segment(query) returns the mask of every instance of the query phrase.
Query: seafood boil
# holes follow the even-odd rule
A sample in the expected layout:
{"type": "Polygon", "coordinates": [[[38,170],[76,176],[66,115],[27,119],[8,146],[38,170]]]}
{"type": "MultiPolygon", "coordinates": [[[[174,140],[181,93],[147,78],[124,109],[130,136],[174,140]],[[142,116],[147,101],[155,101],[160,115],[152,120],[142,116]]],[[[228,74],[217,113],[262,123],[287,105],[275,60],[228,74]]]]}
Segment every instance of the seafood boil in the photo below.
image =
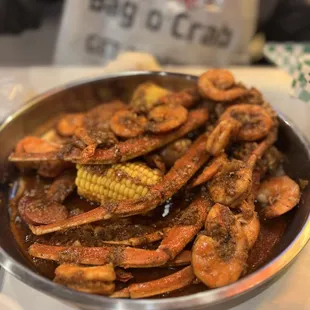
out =
{"type": "Polygon", "coordinates": [[[104,295],[113,298],[137,298],[178,296],[226,286],[255,270],[267,261],[285,229],[287,213],[298,205],[302,193],[298,183],[285,174],[282,165],[285,155],[277,148],[278,126],[277,115],[258,90],[239,83],[229,71],[222,69],[210,69],[199,77],[196,86],[176,92],[149,81],[140,84],[134,91],[128,103],[116,100],[101,103],[88,111],[61,115],[49,133],[42,136],[27,136],[19,140],[8,159],[19,169],[18,190],[10,202],[11,229],[24,254],[39,272],[59,284],[84,293],[104,295]],[[272,242],[263,243],[266,235],[272,242]],[[271,225],[280,229],[268,230],[271,225]]]}

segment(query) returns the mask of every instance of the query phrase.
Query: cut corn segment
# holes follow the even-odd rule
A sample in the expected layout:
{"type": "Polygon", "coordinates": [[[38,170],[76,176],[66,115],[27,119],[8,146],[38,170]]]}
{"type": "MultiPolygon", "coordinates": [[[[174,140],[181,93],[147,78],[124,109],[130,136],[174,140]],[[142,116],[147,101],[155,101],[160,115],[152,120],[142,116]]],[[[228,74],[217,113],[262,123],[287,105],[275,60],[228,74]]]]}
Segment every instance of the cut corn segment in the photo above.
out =
{"type": "Polygon", "coordinates": [[[160,182],[162,178],[162,174],[159,170],[150,168],[145,164],[141,162],[137,162],[133,163],[128,163],[116,164],[109,166],[104,165],[102,166],[81,165],[77,164],[77,175],[76,182],[78,194],[92,201],[102,203],[103,201],[114,200],[136,199],[145,196],[149,191],[150,187],[160,182]]]}
{"type": "Polygon", "coordinates": [[[158,103],[160,98],[169,94],[170,94],[170,91],[151,82],[146,82],[139,85],[134,92],[131,100],[130,105],[133,109],[139,112],[146,112],[150,110],[158,103]]]}

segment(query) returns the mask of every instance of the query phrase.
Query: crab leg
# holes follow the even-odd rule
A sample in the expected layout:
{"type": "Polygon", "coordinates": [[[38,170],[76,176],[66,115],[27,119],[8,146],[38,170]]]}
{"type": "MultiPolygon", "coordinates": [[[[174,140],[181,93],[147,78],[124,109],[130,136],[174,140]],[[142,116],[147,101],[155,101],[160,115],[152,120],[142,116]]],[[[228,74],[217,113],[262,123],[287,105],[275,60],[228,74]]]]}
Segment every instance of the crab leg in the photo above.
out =
{"type": "Polygon", "coordinates": [[[187,183],[187,182],[208,159],[209,155],[206,153],[204,145],[208,136],[204,134],[194,142],[185,155],[175,162],[174,166],[170,170],[163,178],[161,183],[153,186],[147,195],[138,200],[129,200],[118,202],[108,202],[97,208],[90,211],[56,223],[48,225],[34,226],[30,225],[29,227],[35,235],[40,235],[62,230],[73,227],[105,219],[108,219],[114,216],[121,217],[126,217],[147,212],[155,208],[173,195],[187,183]]]}
{"type": "Polygon", "coordinates": [[[85,283],[81,282],[83,283],[69,283],[65,284],[68,288],[85,293],[92,294],[108,296],[115,290],[115,284],[113,283],[107,282],[109,283],[103,282],[91,282],[85,283]]]}
{"type": "Polygon", "coordinates": [[[55,273],[56,277],[63,280],[69,280],[73,278],[77,280],[84,281],[99,281],[112,282],[116,280],[116,277],[113,266],[109,264],[101,266],[89,267],[83,267],[75,265],[63,264],[56,268],[55,273]]]}
{"type": "Polygon", "coordinates": [[[169,259],[168,255],[163,252],[140,249],[128,247],[115,247],[111,246],[95,247],[72,247],[52,246],[41,244],[33,244],[29,249],[29,254],[35,257],[60,262],[73,263],[85,265],[102,265],[108,263],[112,263],[116,266],[125,267],[129,264],[130,267],[151,267],[160,266],[166,263],[169,259]]]}
{"type": "Polygon", "coordinates": [[[184,287],[190,284],[194,281],[195,277],[191,266],[187,266],[181,270],[168,276],[155,280],[147,282],[141,283],[137,283],[129,285],[128,287],[114,293],[109,297],[118,298],[142,298],[157,295],[164,293],[173,291],[184,287]]]}
{"type": "Polygon", "coordinates": [[[92,247],[66,247],[52,246],[40,244],[33,244],[29,249],[29,254],[34,257],[62,262],[92,265],[100,265],[108,263],[112,263],[114,266],[118,266],[126,268],[143,268],[161,266],[174,259],[183,249],[196,235],[203,226],[205,221],[210,203],[199,195],[182,214],[180,218],[176,221],[176,226],[170,229],[161,243],[157,250],[147,250],[138,248],[114,246],[92,247]]]}
{"type": "Polygon", "coordinates": [[[52,232],[63,230],[72,227],[74,227],[94,222],[101,220],[106,220],[111,218],[112,214],[108,212],[102,207],[101,206],[99,207],[89,211],[62,221],[58,221],[57,223],[45,225],[36,226],[32,225],[29,225],[29,227],[34,234],[37,235],[41,235],[46,234],[52,232]]]}
{"type": "Polygon", "coordinates": [[[63,159],[74,162],[85,164],[110,164],[128,161],[129,160],[146,154],[154,150],[164,146],[182,137],[205,123],[208,118],[208,109],[203,108],[192,111],[188,113],[187,121],[179,128],[170,133],[163,135],[150,135],[135,139],[130,139],[119,143],[113,147],[107,150],[99,149],[96,150],[93,156],[83,161],[78,150],[73,151],[72,154],[66,155],[63,159]]]}
{"type": "MultiPolygon", "coordinates": [[[[32,162],[65,160],[70,162],[86,164],[111,164],[119,162],[124,162],[134,158],[139,157],[168,144],[182,137],[188,133],[203,125],[208,119],[208,111],[205,107],[188,112],[187,121],[179,128],[170,133],[163,135],[150,135],[134,139],[129,139],[123,142],[121,142],[110,148],[105,150],[101,149],[96,149],[93,155],[86,159],[82,157],[82,151],[78,148],[73,148],[71,152],[67,154],[62,154],[64,153],[61,145],[52,144],[42,139],[35,137],[31,137],[40,147],[39,151],[33,151],[29,146],[26,151],[20,151],[20,147],[9,156],[9,161],[16,162],[23,162],[28,161],[32,162]],[[41,145],[46,147],[46,152],[41,145]]],[[[24,143],[24,138],[18,145],[22,142],[24,143]]]]}
{"type": "Polygon", "coordinates": [[[210,165],[207,166],[200,175],[196,178],[192,184],[192,187],[194,187],[199,185],[208,181],[218,173],[221,169],[227,160],[227,158],[226,154],[222,154],[214,158],[210,165]]]}
{"type": "MultiPolygon", "coordinates": [[[[166,238],[164,238],[159,247],[158,250],[164,252],[169,256],[171,261],[176,258],[176,257],[185,246],[186,244],[190,242],[199,231],[204,224],[200,222],[202,218],[201,218],[196,220],[198,221],[197,225],[183,226],[176,226],[171,229],[168,234],[166,238]]],[[[207,210],[202,211],[205,212],[204,217],[205,219],[207,214],[207,210]]]]}
{"type": "Polygon", "coordinates": [[[114,269],[112,265],[108,265],[92,267],[83,267],[74,265],[64,264],[56,268],[54,282],[64,285],[72,289],[87,293],[105,295],[109,295],[113,293],[115,288],[115,284],[113,283],[116,279],[116,275],[114,269]]]}
{"type": "Polygon", "coordinates": [[[130,238],[126,240],[106,241],[104,241],[102,242],[106,244],[117,245],[123,245],[130,246],[134,247],[143,245],[155,242],[163,239],[164,238],[164,234],[163,230],[159,230],[152,233],[147,234],[139,237],[136,237],[130,238]]]}
{"type": "Polygon", "coordinates": [[[191,251],[185,250],[176,256],[174,260],[168,262],[164,267],[168,266],[173,267],[185,265],[189,265],[191,262],[191,258],[192,254],[191,251]]]}
{"type": "Polygon", "coordinates": [[[248,166],[253,169],[257,161],[258,160],[259,160],[268,148],[276,141],[277,137],[277,131],[278,130],[274,129],[268,135],[258,146],[252,153],[249,158],[247,162],[248,166]]]}
{"type": "Polygon", "coordinates": [[[67,171],[57,178],[51,185],[47,193],[47,199],[50,200],[61,203],[73,192],[76,187],[75,182],[76,173],[73,171],[67,171]]]}

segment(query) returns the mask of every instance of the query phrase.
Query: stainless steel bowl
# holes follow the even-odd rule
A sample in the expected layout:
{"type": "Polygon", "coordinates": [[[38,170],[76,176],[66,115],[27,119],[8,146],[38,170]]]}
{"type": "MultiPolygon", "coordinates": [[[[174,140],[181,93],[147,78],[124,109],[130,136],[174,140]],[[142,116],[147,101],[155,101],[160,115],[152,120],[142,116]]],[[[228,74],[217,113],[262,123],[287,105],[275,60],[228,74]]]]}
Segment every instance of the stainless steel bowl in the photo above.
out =
{"type": "MultiPolygon", "coordinates": [[[[157,309],[198,309],[211,307],[225,309],[252,297],[264,289],[282,273],[306,244],[310,234],[310,188],[308,187],[304,190],[299,206],[295,208],[291,215],[291,221],[288,228],[274,252],[273,258],[265,265],[255,272],[228,286],[191,295],[177,298],[132,300],[113,299],[76,292],[61,286],[39,275],[27,261],[19,250],[10,230],[7,200],[10,194],[10,188],[8,184],[14,176],[12,167],[7,163],[7,157],[12,150],[17,140],[30,133],[46,130],[46,126],[42,127],[48,120],[51,125],[54,118],[62,112],[83,111],[98,103],[117,98],[128,100],[133,90],[139,83],[150,80],[174,90],[192,86],[198,79],[194,76],[161,72],[131,72],[82,82],[64,86],[45,93],[33,99],[22,109],[7,119],[0,128],[0,143],[1,147],[0,156],[0,177],[2,181],[0,188],[1,199],[0,206],[0,263],[7,271],[26,284],[66,303],[85,309],[157,309]]],[[[278,146],[286,154],[285,170],[293,178],[310,180],[310,160],[309,145],[295,127],[281,115],[280,118],[280,133],[278,146]]]]}

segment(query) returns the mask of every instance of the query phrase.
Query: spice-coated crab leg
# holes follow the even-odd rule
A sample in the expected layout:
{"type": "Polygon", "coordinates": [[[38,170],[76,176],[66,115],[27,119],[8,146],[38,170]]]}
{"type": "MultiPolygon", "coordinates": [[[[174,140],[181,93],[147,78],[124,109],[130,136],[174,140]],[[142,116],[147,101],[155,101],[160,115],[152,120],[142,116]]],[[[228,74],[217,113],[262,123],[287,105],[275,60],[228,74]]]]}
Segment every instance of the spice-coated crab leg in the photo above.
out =
{"type": "Polygon", "coordinates": [[[113,246],[91,247],[67,247],[53,246],[41,244],[33,244],[29,249],[29,254],[34,257],[61,262],[91,265],[100,265],[108,263],[125,268],[145,268],[165,265],[170,261],[175,259],[189,242],[194,238],[203,226],[209,209],[211,205],[209,200],[199,196],[192,202],[188,208],[184,211],[179,219],[166,235],[159,246],[156,250],[150,250],[128,247],[113,246]]]}
{"type": "Polygon", "coordinates": [[[31,142],[31,145],[34,145],[33,140],[38,147],[38,151],[32,152],[30,147],[22,152],[18,151],[17,150],[10,155],[9,160],[13,162],[23,162],[28,161],[32,162],[43,161],[53,161],[62,159],[66,161],[87,164],[110,164],[127,161],[134,158],[141,156],[166,145],[180,138],[201,126],[208,120],[208,111],[205,107],[188,112],[188,116],[187,121],[179,128],[170,133],[163,135],[153,134],[139,138],[131,139],[121,142],[110,148],[105,150],[101,149],[97,149],[92,156],[86,160],[81,157],[82,151],[78,148],[73,148],[69,154],[64,154],[63,149],[51,149],[54,144],[50,145],[45,141],[36,137],[27,137],[27,144],[31,142]],[[43,147],[48,146],[49,146],[45,152],[43,147]]]}
{"type": "Polygon", "coordinates": [[[169,266],[170,267],[175,267],[180,266],[187,265],[191,264],[191,258],[192,254],[191,251],[187,250],[184,250],[179,254],[171,261],[170,261],[165,265],[163,267],[169,266]]]}
{"type": "Polygon", "coordinates": [[[158,295],[164,293],[173,291],[184,287],[190,284],[195,280],[195,276],[193,270],[191,266],[187,266],[181,270],[168,276],[155,280],[147,282],[140,283],[136,283],[132,284],[125,288],[110,295],[110,297],[117,298],[143,298],[158,295]]]}
{"type": "Polygon", "coordinates": [[[223,154],[219,155],[212,160],[211,162],[203,171],[192,183],[192,187],[194,187],[206,182],[213,178],[220,170],[223,166],[228,160],[226,155],[225,153],[221,153],[223,154]]]}
{"type": "Polygon", "coordinates": [[[90,211],[50,225],[34,226],[30,225],[30,228],[35,235],[41,235],[70,228],[97,221],[111,218],[112,217],[126,217],[147,212],[155,208],[160,204],[164,202],[182,188],[204,163],[208,160],[209,156],[206,152],[204,147],[207,137],[204,133],[194,142],[185,155],[176,161],[174,165],[164,177],[160,183],[153,186],[147,195],[137,200],[129,200],[118,202],[117,201],[104,203],[103,205],[90,211]]]}
{"type": "Polygon", "coordinates": [[[135,247],[140,246],[158,241],[163,239],[165,234],[164,235],[164,230],[159,230],[152,233],[146,234],[142,236],[130,238],[126,240],[120,240],[106,241],[102,241],[103,243],[113,245],[123,245],[135,247]]]}
{"type": "Polygon", "coordinates": [[[81,159],[79,150],[72,151],[70,155],[65,155],[64,159],[68,161],[84,164],[110,164],[122,162],[125,162],[134,158],[139,157],[168,144],[182,137],[188,133],[201,126],[208,120],[208,110],[201,108],[189,112],[187,120],[180,128],[164,135],[149,135],[141,138],[131,139],[119,143],[107,150],[99,149],[96,150],[93,156],[92,156],[86,160],[81,159]]]}
{"type": "Polygon", "coordinates": [[[277,128],[273,129],[263,141],[259,143],[257,147],[251,154],[247,161],[248,166],[252,169],[254,169],[256,163],[273,144],[277,139],[277,128]]]}
{"type": "Polygon", "coordinates": [[[89,267],[65,264],[63,264],[56,268],[54,282],[64,285],[68,287],[82,292],[96,294],[105,295],[109,295],[113,293],[115,288],[114,282],[116,279],[116,275],[113,266],[109,264],[101,266],[89,267]]]}

